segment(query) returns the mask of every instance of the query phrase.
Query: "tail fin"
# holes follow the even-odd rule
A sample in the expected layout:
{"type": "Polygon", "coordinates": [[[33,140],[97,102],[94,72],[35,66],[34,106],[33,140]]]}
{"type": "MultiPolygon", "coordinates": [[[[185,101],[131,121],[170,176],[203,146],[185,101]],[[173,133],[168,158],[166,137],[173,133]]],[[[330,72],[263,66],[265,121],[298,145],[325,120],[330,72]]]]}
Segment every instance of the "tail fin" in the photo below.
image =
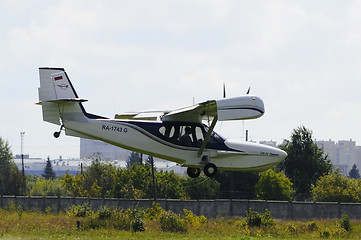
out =
{"type": "Polygon", "coordinates": [[[43,116],[43,120],[54,124],[61,125],[67,120],[79,121],[83,121],[87,119],[87,114],[82,106],[81,102],[88,101],[83,99],[79,99],[64,69],[62,68],[39,68],[40,81],[39,96],[39,102],[42,106],[43,116]]]}

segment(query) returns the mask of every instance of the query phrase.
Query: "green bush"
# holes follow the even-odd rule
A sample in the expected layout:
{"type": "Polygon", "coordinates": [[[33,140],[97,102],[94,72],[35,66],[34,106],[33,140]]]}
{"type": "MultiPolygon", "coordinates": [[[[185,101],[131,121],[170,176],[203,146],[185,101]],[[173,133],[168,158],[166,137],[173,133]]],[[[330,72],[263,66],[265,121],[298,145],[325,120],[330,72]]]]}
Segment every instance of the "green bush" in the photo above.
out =
{"type": "Polygon", "coordinates": [[[350,220],[348,215],[346,214],[347,215],[343,215],[340,221],[340,226],[347,231],[350,231],[352,228],[350,220]]]}
{"type": "Polygon", "coordinates": [[[145,214],[145,218],[150,220],[159,219],[161,215],[165,210],[158,204],[160,203],[153,202],[152,206],[151,208],[147,208],[145,214]]]}
{"type": "Polygon", "coordinates": [[[314,201],[335,202],[361,202],[361,180],[353,179],[343,176],[339,170],[336,171],[328,175],[323,176],[318,180],[317,180],[316,184],[312,186],[312,196],[314,201]]]}
{"type": "Polygon", "coordinates": [[[82,229],[88,229],[111,228],[119,230],[132,230],[135,232],[141,231],[145,231],[145,227],[144,218],[145,213],[143,209],[137,208],[129,209],[125,211],[121,209],[108,207],[105,206],[100,209],[92,214],[87,216],[87,217],[82,223],[82,229]]]}
{"type": "Polygon", "coordinates": [[[132,209],[128,209],[128,211],[127,212],[130,217],[131,221],[130,220],[130,225],[133,231],[136,232],[141,231],[145,231],[145,227],[144,220],[145,212],[143,209],[139,208],[134,208],[132,209]]]}
{"type": "Polygon", "coordinates": [[[79,205],[72,205],[70,209],[66,211],[66,213],[68,216],[81,217],[85,218],[86,217],[93,215],[94,213],[91,209],[91,205],[86,203],[87,204],[79,205]]]}
{"type": "Polygon", "coordinates": [[[270,211],[267,209],[266,209],[264,214],[261,214],[257,212],[250,209],[247,211],[246,212],[246,221],[248,226],[258,226],[256,227],[265,226],[272,226],[275,224],[274,220],[271,215],[270,211]]]}
{"type": "Polygon", "coordinates": [[[307,222],[307,229],[310,231],[314,231],[318,229],[317,223],[314,221],[309,221],[311,222],[307,222]]]}
{"type": "Polygon", "coordinates": [[[202,223],[203,224],[207,223],[207,219],[206,217],[202,215],[203,216],[198,216],[191,211],[192,210],[183,209],[184,215],[184,221],[188,224],[195,227],[199,227],[202,223]]]}
{"type": "Polygon", "coordinates": [[[287,178],[283,172],[277,172],[272,169],[268,170],[260,173],[260,178],[258,182],[255,186],[255,191],[258,199],[271,200],[280,200],[291,201],[295,192],[292,188],[292,182],[287,178]]]}
{"type": "Polygon", "coordinates": [[[330,231],[328,229],[324,229],[326,230],[320,231],[320,237],[323,238],[329,238],[331,235],[330,231]]]}
{"type": "Polygon", "coordinates": [[[163,213],[160,218],[160,220],[161,230],[165,232],[173,232],[186,233],[188,230],[186,222],[178,215],[174,213],[167,211],[168,212],[163,212],[163,213]]]}

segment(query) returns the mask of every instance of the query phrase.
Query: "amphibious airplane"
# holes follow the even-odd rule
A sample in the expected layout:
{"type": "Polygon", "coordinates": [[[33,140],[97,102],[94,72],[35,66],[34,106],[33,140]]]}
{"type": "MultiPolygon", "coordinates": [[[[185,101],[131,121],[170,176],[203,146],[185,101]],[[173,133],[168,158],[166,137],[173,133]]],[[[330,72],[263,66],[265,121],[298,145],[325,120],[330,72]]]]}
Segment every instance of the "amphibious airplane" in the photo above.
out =
{"type": "Polygon", "coordinates": [[[79,98],[67,74],[63,68],[40,67],[39,71],[40,79],[39,100],[38,104],[42,105],[43,120],[60,126],[60,130],[54,133],[54,137],[58,138],[62,130],[65,129],[65,135],[100,140],[125,149],[172,161],[186,167],[188,175],[193,178],[198,177],[203,169],[204,174],[209,177],[214,177],[218,170],[243,171],[261,171],[271,168],[284,160],[287,154],[280,149],[250,142],[240,142],[226,139],[213,131],[217,121],[254,119],[262,116],[265,112],[263,102],[260,98],[248,94],[243,96],[207,101],[188,107],[171,111],[156,111],[134,112],[118,114],[113,119],[91,114],[86,112],[82,103],[88,100],[79,98]],[[208,126],[204,124],[204,120],[212,123],[208,126]]]}

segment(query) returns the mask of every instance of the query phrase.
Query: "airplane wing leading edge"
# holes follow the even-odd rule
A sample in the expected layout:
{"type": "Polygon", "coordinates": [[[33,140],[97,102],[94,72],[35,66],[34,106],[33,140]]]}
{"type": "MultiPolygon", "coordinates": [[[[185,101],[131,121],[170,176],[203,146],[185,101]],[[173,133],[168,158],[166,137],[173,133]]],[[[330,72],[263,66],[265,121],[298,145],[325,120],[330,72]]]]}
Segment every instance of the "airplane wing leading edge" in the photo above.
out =
{"type": "Polygon", "coordinates": [[[148,111],[129,113],[118,114],[114,117],[117,119],[149,120],[162,120],[163,122],[170,121],[193,122],[202,122],[202,120],[210,121],[217,117],[219,121],[236,120],[242,120],[258,118],[264,114],[265,110],[263,102],[260,98],[250,95],[243,96],[232,98],[227,98],[219,100],[211,100],[197,104],[192,106],[174,110],[172,111],[148,111]]]}

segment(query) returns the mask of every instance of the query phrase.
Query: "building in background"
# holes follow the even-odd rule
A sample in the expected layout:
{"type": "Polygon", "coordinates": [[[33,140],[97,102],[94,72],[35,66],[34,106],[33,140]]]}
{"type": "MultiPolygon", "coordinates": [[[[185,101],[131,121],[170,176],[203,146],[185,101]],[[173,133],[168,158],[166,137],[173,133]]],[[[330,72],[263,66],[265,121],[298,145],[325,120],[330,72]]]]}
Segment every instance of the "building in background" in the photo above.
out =
{"type": "Polygon", "coordinates": [[[356,142],[351,139],[349,141],[345,140],[341,140],[337,142],[331,140],[325,141],[315,141],[318,146],[324,150],[325,154],[327,154],[333,165],[335,169],[339,168],[344,175],[347,175],[351,168],[353,164],[357,164],[359,170],[361,166],[361,146],[356,146],[356,142]]]}
{"type": "Polygon", "coordinates": [[[103,160],[111,160],[109,161],[117,160],[121,160],[125,161],[129,158],[130,151],[115,146],[98,140],[94,140],[90,139],[80,138],[80,159],[84,160],[85,159],[92,159],[98,155],[100,155],[101,156],[103,160]]]}
{"type": "MultiPolygon", "coordinates": [[[[124,168],[126,167],[126,163],[128,159],[131,152],[127,150],[121,148],[98,140],[94,140],[90,139],[80,138],[80,157],[82,161],[90,160],[95,159],[98,155],[101,156],[101,160],[105,160],[110,162],[117,166],[117,167],[124,168]]],[[[183,175],[185,174],[186,168],[180,166],[173,162],[157,158],[154,158],[154,162],[155,166],[158,170],[169,171],[173,170],[176,174],[183,175]]],[[[143,154],[143,163],[145,162],[148,156],[143,154]]]]}

